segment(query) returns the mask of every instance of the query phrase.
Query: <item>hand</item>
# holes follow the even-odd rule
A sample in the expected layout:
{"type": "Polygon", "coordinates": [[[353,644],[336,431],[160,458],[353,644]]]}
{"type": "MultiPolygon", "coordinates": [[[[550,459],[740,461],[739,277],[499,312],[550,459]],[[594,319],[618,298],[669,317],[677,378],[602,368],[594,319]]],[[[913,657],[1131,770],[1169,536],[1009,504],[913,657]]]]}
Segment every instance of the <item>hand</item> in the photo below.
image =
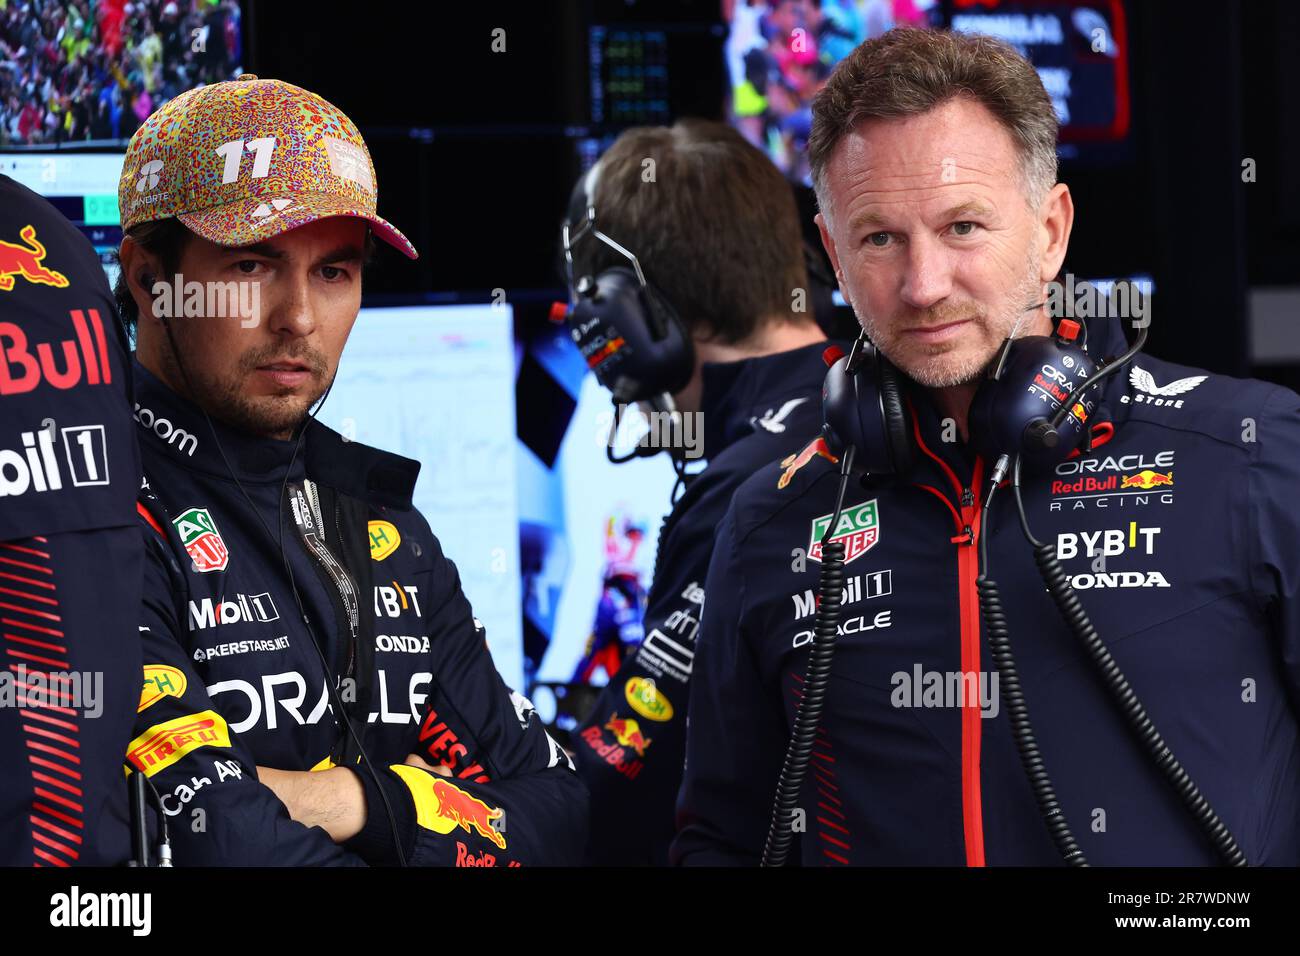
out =
{"type": "Polygon", "coordinates": [[[417,767],[426,771],[448,777],[452,776],[450,768],[441,765],[435,766],[429,764],[424,760],[418,754],[412,753],[405,759],[404,763],[408,765],[417,767]]]}
{"type": "Polygon", "coordinates": [[[325,830],[336,843],[342,843],[359,833],[365,824],[367,809],[364,789],[359,778],[349,768],[337,767],[321,771],[287,771],[257,766],[258,779],[274,792],[288,810],[292,819],[309,827],[318,826],[325,830]]]}

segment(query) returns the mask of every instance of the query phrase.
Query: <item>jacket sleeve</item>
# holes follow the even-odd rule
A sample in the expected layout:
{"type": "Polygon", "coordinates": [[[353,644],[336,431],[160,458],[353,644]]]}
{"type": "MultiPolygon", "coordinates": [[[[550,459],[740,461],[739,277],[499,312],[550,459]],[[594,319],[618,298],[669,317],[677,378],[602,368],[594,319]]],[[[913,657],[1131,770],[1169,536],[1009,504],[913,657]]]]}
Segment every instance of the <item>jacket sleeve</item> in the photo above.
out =
{"type": "Polygon", "coordinates": [[[432,550],[424,625],[429,636],[433,682],[420,722],[409,743],[409,749],[430,765],[447,769],[449,777],[400,763],[378,769],[378,785],[368,773],[359,774],[366,791],[368,818],[362,833],[347,844],[371,863],[394,863],[396,854],[382,796],[393,809],[408,864],[428,866],[577,865],[586,840],[587,793],[567,754],[547,733],[529,701],[508,687],[495,669],[482,626],[474,617],[453,563],[443,555],[435,537],[428,535],[432,550]]]}
{"type": "Polygon", "coordinates": [[[591,830],[586,858],[590,865],[667,865],[668,847],[674,835],[674,808],[685,757],[687,709],[690,677],[705,593],[704,585],[716,527],[725,504],[705,522],[705,507],[695,507],[672,523],[656,559],[657,574],[644,617],[644,640],[602,691],[592,711],[575,734],[575,762],[591,794],[591,830]]]}
{"type": "Polygon", "coordinates": [[[336,845],[323,829],[306,827],[292,820],[285,806],[272,791],[257,780],[256,762],[217,710],[183,649],[177,605],[180,569],[168,567],[175,560],[152,527],[142,528],[146,552],[142,618],[139,630],[143,645],[143,686],[133,734],[125,759],[128,772],[143,772],[158,795],[170,838],[174,862],[179,866],[227,865],[330,866],[365,865],[359,857],[336,845]]]}
{"type": "Polygon", "coordinates": [[[745,580],[735,539],[735,502],[720,527],[705,586],[707,594],[691,685],[684,779],[677,801],[677,834],[669,854],[674,865],[757,865],[765,842],[775,788],[787,741],[784,716],[771,688],[765,687],[750,645],[745,620],[745,580]]]}
{"type": "Polygon", "coordinates": [[[1250,570],[1254,591],[1281,650],[1284,676],[1293,707],[1300,707],[1300,513],[1295,506],[1295,495],[1300,486],[1300,395],[1278,387],[1264,402],[1257,424],[1249,482],[1250,544],[1251,549],[1250,570]]]}

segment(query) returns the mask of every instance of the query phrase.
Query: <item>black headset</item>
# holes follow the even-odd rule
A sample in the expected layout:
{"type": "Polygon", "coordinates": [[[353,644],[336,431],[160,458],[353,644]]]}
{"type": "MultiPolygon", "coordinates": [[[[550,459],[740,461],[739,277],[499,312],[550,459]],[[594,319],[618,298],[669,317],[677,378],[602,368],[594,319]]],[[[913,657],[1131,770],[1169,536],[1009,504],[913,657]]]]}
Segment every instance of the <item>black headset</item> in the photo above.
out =
{"type": "Polygon", "coordinates": [[[602,164],[598,162],[575,183],[562,229],[563,250],[571,303],[564,317],[572,339],[601,384],[610,391],[617,406],[650,401],[672,410],[672,401],[665,398],[687,386],[695,368],[695,352],[692,338],[673,305],[661,291],[647,281],[637,256],[600,230],[596,223],[595,194],[602,164]],[[632,266],[612,266],[595,275],[573,276],[572,247],[588,233],[620,254],[632,266]]]}
{"type": "MultiPolygon", "coordinates": [[[[1071,320],[1062,320],[1054,335],[1007,338],[971,402],[969,424],[972,442],[980,453],[994,458],[1023,455],[1026,461],[1049,463],[1064,459],[1089,437],[1086,422],[1095,410],[1096,398],[1078,395],[1097,373],[1099,366],[1075,340],[1081,327],[1071,320]]],[[[913,468],[913,423],[904,392],[905,377],[864,334],[856,341],[850,354],[834,356],[823,385],[823,436],[832,452],[838,456],[849,444],[856,448],[856,467],[870,474],[907,476],[913,468]]]]}

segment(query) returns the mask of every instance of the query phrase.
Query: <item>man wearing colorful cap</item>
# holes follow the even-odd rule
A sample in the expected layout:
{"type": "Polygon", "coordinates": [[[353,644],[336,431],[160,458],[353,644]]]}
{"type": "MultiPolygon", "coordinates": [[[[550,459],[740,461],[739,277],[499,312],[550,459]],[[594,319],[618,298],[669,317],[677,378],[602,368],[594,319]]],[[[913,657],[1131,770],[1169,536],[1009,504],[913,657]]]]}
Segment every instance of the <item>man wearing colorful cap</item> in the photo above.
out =
{"type": "Polygon", "coordinates": [[[326,394],[360,305],[361,273],[375,236],[414,259],[412,244],[376,212],[377,182],[369,153],[354,124],[328,101],[287,83],[248,76],[183,93],[154,114],[132,138],[118,196],[125,234],[116,296],[137,341],[136,411],[145,477],[139,509],[151,544],[141,631],[145,646],[144,692],[127,763],[151,783],[178,864],[477,865],[565,864],[579,859],[585,837],[586,791],[526,699],[508,689],[498,674],[453,565],[411,500],[419,463],[344,439],[307,414],[326,394]]]}

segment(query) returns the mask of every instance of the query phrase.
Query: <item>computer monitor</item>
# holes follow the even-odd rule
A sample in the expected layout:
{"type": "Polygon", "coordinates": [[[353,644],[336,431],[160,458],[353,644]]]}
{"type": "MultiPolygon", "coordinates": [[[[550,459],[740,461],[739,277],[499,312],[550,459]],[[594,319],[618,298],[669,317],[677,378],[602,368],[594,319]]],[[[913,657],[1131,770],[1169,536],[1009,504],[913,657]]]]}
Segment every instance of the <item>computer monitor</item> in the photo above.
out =
{"type": "Polygon", "coordinates": [[[730,88],[727,107],[729,120],[751,141],[765,150],[792,180],[809,184],[806,147],[812,123],[811,103],[839,62],[861,43],[900,25],[990,35],[1007,41],[1035,65],[1061,122],[1059,153],[1063,158],[1110,163],[1123,158],[1130,121],[1127,19],[1122,1],[1074,2],[1067,0],[823,0],[725,0],[721,7],[729,29],[724,49],[730,88]]]}
{"type": "Polygon", "coordinates": [[[511,686],[522,689],[524,673],[521,636],[518,513],[515,459],[514,349],[510,306],[465,305],[362,308],[345,348],[333,387],[320,410],[319,420],[340,432],[344,437],[415,459],[421,464],[413,502],[429,522],[446,555],[456,564],[465,593],[486,630],[488,644],[500,672],[511,686]]]}
{"type": "MultiPolygon", "coordinates": [[[[410,457],[422,463],[413,499],[459,571],[464,590],[485,629],[494,661],[508,683],[531,694],[542,718],[550,723],[557,717],[556,685],[597,687],[607,682],[623,658],[641,641],[641,616],[654,565],[659,521],[667,512],[676,475],[666,455],[611,465],[606,451],[613,411],[609,394],[593,379],[562,327],[543,328],[537,335],[517,335],[515,309],[505,303],[366,307],[359,313],[319,419],[350,439],[410,457]]],[[[615,454],[625,453],[638,437],[634,430],[620,430],[615,454]]]]}
{"type": "Polygon", "coordinates": [[[0,5],[0,148],[35,148],[92,143],[103,145],[124,144],[151,113],[173,96],[199,85],[234,79],[243,71],[243,10],[240,0],[107,0],[93,4],[12,2],[0,5]]]}
{"type": "Polygon", "coordinates": [[[122,239],[119,214],[117,189],[124,158],[123,153],[78,153],[61,152],[25,152],[0,154],[0,171],[46,198],[84,234],[99,255],[111,284],[116,280],[117,268],[112,259],[122,239]]]}

